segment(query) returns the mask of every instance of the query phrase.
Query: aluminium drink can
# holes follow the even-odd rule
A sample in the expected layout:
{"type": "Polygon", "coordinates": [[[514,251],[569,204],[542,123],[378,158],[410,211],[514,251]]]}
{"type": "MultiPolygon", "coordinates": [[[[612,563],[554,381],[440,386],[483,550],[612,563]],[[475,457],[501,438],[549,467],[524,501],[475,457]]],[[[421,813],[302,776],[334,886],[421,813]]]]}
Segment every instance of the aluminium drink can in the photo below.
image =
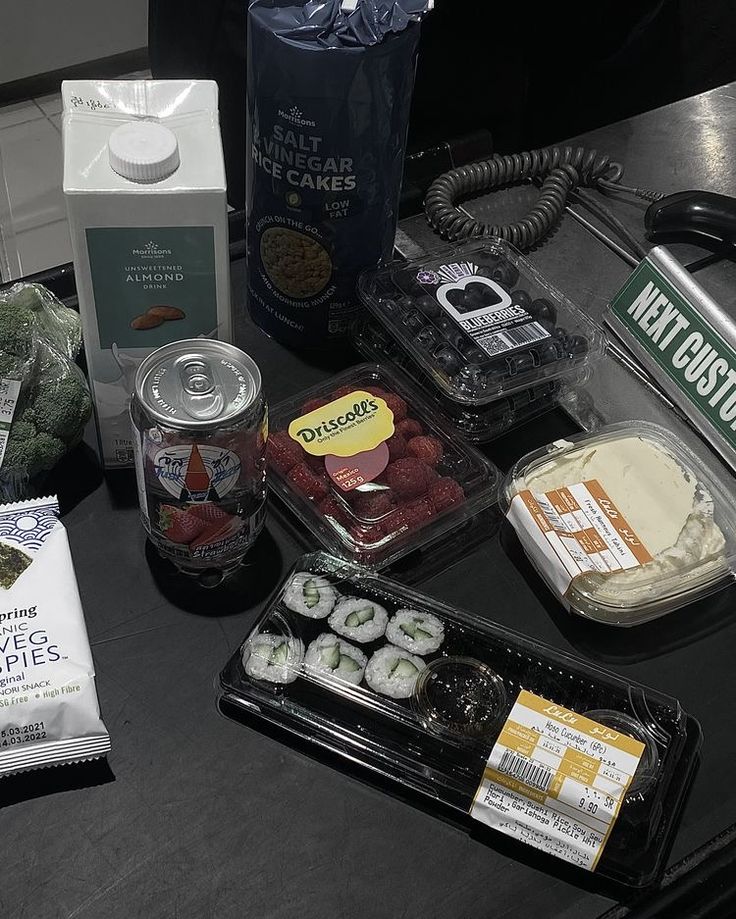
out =
{"type": "Polygon", "coordinates": [[[265,517],[266,485],[265,451],[268,417],[259,368],[245,352],[224,342],[207,339],[190,339],[167,344],[146,357],[138,367],[130,406],[141,522],[158,553],[184,572],[200,577],[204,584],[217,572],[228,573],[237,567],[261,531],[265,517]]]}

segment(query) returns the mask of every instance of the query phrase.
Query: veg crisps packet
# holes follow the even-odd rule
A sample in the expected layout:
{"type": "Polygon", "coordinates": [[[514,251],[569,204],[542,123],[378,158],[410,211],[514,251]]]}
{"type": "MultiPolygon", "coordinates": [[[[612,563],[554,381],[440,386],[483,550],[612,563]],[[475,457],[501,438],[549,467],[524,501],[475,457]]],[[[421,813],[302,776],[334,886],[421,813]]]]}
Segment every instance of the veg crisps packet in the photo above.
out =
{"type": "Polygon", "coordinates": [[[58,519],[59,508],[56,498],[41,498],[0,506],[0,776],[36,768],[99,758],[110,750],[110,738],[100,716],[94,680],[94,668],[65,528],[58,519]]]}
{"type": "Polygon", "coordinates": [[[355,282],[360,270],[373,267],[392,254],[419,32],[419,22],[432,7],[433,0],[335,0],[301,3],[278,0],[250,0],[248,24],[247,127],[246,186],[248,293],[249,310],[255,322],[277,339],[295,346],[318,347],[344,335],[357,309],[355,282]]]}

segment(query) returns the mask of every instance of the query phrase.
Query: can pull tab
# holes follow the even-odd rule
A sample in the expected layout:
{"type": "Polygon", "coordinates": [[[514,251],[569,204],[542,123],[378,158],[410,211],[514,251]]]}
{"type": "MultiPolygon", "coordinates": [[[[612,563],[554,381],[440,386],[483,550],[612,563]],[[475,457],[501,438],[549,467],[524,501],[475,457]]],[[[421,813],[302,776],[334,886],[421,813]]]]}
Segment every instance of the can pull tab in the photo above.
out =
{"type": "Polygon", "coordinates": [[[216,380],[211,365],[199,358],[186,358],[179,363],[179,374],[182,386],[182,407],[193,419],[202,420],[215,418],[223,411],[224,399],[221,389],[216,380]]]}

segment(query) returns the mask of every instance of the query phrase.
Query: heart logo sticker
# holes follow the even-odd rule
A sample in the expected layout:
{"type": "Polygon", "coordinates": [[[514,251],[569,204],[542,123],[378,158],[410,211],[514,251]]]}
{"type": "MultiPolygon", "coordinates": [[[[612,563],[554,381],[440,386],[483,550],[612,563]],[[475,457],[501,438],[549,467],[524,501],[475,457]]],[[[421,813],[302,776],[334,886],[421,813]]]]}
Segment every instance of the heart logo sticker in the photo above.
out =
{"type": "Polygon", "coordinates": [[[508,308],[512,303],[511,298],[506,290],[491,279],[473,275],[468,275],[462,279],[441,285],[436,292],[436,297],[439,303],[451,316],[459,321],[473,318],[480,315],[489,315],[496,311],[508,308]],[[476,310],[461,313],[449,302],[448,295],[453,290],[464,290],[469,284],[481,284],[491,289],[498,298],[498,302],[491,305],[485,305],[476,310]]]}

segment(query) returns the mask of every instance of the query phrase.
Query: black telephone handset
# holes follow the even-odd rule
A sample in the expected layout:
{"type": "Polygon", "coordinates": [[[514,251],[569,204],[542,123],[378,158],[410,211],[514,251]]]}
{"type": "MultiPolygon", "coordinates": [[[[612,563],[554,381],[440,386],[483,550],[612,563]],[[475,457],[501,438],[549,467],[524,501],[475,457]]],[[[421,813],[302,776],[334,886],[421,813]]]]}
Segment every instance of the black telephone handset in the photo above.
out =
{"type": "Polygon", "coordinates": [[[664,197],[650,205],[645,214],[645,224],[648,238],[654,243],[667,241],[686,242],[718,252],[736,247],[736,198],[704,191],[684,191],[664,197]]]}

